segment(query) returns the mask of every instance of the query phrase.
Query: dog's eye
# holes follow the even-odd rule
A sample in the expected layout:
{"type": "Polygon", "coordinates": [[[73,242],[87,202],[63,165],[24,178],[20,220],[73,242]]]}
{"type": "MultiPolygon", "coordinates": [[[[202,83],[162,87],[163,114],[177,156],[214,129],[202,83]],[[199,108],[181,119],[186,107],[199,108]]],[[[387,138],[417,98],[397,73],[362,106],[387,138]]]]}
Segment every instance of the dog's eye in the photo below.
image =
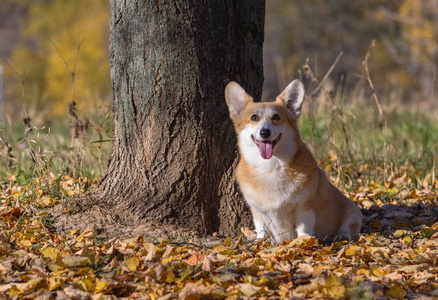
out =
{"type": "Polygon", "coordinates": [[[259,116],[255,114],[251,116],[251,121],[259,121],[259,116]]]}
{"type": "Polygon", "coordinates": [[[272,119],[273,121],[277,121],[280,120],[280,116],[278,114],[274,114],[276,115],[273,115],[272,119]]]}

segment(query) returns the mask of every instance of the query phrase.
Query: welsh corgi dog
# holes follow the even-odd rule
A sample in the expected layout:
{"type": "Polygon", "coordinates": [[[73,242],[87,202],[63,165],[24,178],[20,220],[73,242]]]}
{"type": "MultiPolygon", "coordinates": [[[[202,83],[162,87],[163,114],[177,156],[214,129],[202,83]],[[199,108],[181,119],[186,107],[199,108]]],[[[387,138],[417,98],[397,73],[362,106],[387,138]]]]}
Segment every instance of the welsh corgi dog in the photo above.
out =
{"type": "Polygon", "coordinates": [[[358,239],[362,221],[362,214],[357,206],[330,183],[301,138],[297,123],[301,112],[304,99],[304,86],[299,80],[293,80],[277,98],[275,102],[266,102],[256,103],[237,82],[231,82],[226,86],[225,95],[231,118],[238,136],[240,159],[236,171],[236,178],[245,199],[251,210],[258,239],[268,236],[275,242],[291,240],[303,235],[310,235],[329,242],[335,239],[358,239]]]}

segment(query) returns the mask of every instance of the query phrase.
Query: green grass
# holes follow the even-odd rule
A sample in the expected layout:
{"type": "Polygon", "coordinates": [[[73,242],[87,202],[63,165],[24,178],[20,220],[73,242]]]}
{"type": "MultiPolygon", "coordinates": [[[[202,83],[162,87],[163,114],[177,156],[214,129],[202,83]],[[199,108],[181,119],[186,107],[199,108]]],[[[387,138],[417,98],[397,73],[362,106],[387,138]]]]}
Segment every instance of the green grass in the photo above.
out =
{"type": "Polygon", "coordinates": [[[386,126],[380,126],[377,118],[378,112],[371,97],[368,99],[347,99],[348,102],[335,97],[333,101],[335,108],[318,99],[312,99],[312,105],[308,104],[300,120],[300,128],[303,140],[309,146],[322,167],[341,184],[347,189],[351,187],[349,180],[354,187],[364,182],[368,184],[374,182],[385,183],[406,174],[406,180],[411,180],[415,187],[423,185],[426,180],[432,187],[436,178],[436,165],[437,158],[436,151],[438,144],[438,113],[431,110],[421,110],[412,104],[383,104],[384,116],[386,126]],[[360,177],[360,183],[356,181],[360,177]]]}
{"type": "MultiPolygon", "coordinates": [[[[345,96],[334,95],[331,99],[320,96],[307,101],[300,122],[302,138],[312,151],[319,164],[327,173],[331,181],[343,190],[349,192],[355,190],[359,187],[376,183],[383,184],[404,176],[410,187],[435,187],[437,158],[436,151],[438,143],[438,113],[431,110],[422,110],[411,104],[403,104],[383,99],[382,104],[384,115],[385,126],[381,126],[378,120],[378,113],[372,98],[363,96],[345,96]]],[[[0,168],[0,177],[5,178],[11,174],[17,175],[23,184],[35,185],[32,178],[48,178],[47,186],[56,193],[62,194],[56,183],[63,174],[76,178],[83,177],[94,178],[104,176],[111,150],[112,126],[112,116],[97,109],[90,117],[90,124],[87,131],[72,139],[71,126],[76,120],[71,117],[62,121],[52,122],[51,126],[31,123],[31,131],[21,120],[0,122],[0,144],[4,149],[0,158],[0,164],[7,167],[0,168]],[[6,142],[11,146],[10,154],[6,150],[6,142]]],[[[79,111],[78,116],[84,115],[79,111]]]]}
{"type": "Polygon", "coordinates": [[[112,127],[112,116],[97,109],[93,115],[89,116],[90,123],[86,131],[80,132],[78,136],[72,138],[72,127],[75,123],[74,117],[63,120],[52,121],[50,127],[43,122],[34,124],[30,115],[30,127],[24,124],[23,119],[13,120],[5,120],[0,123],[0,145],[3,149],[0,159],[0,164],[5,167],[0,168],[0,176],[4,178],[11,174],[18,175],[28,183],[31,177],[50,176],[55,179],[61,175],[69,175],[75,177],[101,177],[105,172],[111,149],[112,127]]]}

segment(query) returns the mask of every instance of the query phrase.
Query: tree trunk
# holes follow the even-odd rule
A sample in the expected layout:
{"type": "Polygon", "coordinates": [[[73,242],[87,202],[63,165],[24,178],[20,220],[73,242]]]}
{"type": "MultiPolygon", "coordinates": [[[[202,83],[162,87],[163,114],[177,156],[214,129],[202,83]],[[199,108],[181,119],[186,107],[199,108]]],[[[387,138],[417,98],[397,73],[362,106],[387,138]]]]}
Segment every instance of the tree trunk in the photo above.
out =
{"type": "Polygon", "coordinates": [[[265,7],[265,0],[145,1],[138,0],[126,1],[111,0],[110,60],[114,99],[114,137],[112,153],[108,169],[95,194],[96,202],[112,207],[112,212],[122,220],[151,220],[192,229],[202,234],[217,232],[226,235],[237,233],[238,225],[251,225],[249,213],[238,191],[234,176],[237,155],[236,136],[230,120],[224,97],[224,88],[229,81],[237,81],[256,99],[260,99],[263,82],[262,51],[265,7]]]}

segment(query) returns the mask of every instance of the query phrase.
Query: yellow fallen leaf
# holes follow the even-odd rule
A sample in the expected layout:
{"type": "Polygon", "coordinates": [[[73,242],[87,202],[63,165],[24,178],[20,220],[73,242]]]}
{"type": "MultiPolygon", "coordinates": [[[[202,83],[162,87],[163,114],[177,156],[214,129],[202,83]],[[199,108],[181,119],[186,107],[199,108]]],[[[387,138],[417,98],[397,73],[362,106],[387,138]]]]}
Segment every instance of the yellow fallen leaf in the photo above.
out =
{"type": "Polygon", "coordinates": [[[409,198],[416,198],[418,197],[417,192],[416,188],[415,190],[414,188],[408,195],[409,198]]]}
{"type": "Polygon", "coordinates": [[[27,290],[34,289],[40,286],[40,285],[45,283],[45,279],[40,277],[38,278],[33,278],[28,281],[27,282],[27,290]]]}
{"type": "Polygon", "coordinates": [[[395,187],[389,189],[385,189],[385,192],[388,193],[393,196],[398,194],[399,192],[399,190],[395,187]]]}
{"type": "Polygon", "coordinates": [[[55,272],[59,271],[60,270],[65,268],[65,265],[63,263],[54,261],[50,263],[49,262],[48,266],[47,266],[50,271],[55,272]]]}
{"type": "Polygon", "coordinates": [[[94,270],[92,268],[88,267],[83,267],[85,268],[81,268],[77,273],[76,271],[76,276],[83,276],[90,275],[94,275],[94,270]]]}
{"type": "Polygon", "coordinates": [[[343,297],[345,293],[345,287],[341,281],[339,279],[332,275],[333,276],[328,277],[322,290],[323,294],[327,295],[331,298],[333,298],[337,299],[343,297]]]}
{"type": "Polygon", "coordinates": [[[338,158],[336,154],[333,150],[331,150],[328,152],[329,158],[329,160],[332,161],[337,161],[338,159],[338,158]]]}
{"type": "Polygon", "coordinates": [[[356,275],[363,275],[367,277],[371,276],[370,275],[370,273],[369,269],[363,268],[361,268],[357,270],[356,275]]]}
{"type": "Polygon", "coordinates": [[[66,265],[70,267],[81,267],[85,266],[90,262],[88,258],[87,257],[75,256],[68,256],[61,259],[61,261],[66,265]]]}
{"type": "Polygon", "coordinates": [[[58,288],[62,285],[62,281],[58,278],[50,277],[48,279],[48,290],[52,291],[58,288]]]}
{"type": "Polygon", "coordinates": [[[227,237],[224,242],[224,246],[227,247],[231,245],[231,237],[227,237]]]}
{"type": "Polygon", "coordinates": [[[101,281],[96,284],[94,292],[97,293],[103,292],[106,289],[108,285],[108,283],[104,281],[101,281]]]}
{"type": "Polygon", "coordinates": [[[91,249],[87,247],[84,247],[82,251],[81,256],[89,258],[92,264],[94,264],[96,261],[96,254],[95,250],[91,249]]]}
{"type": "Polygon", "coordinates": [[[399,238],[403,236],[411,233],[410,231],[406,230],[397,230],[393,233],[394,237],[399,238]]]}
{"type": "Polygon", "coordinates": [[[23,293],[24,291],[20,288],[15,285],[13,285],[9,290],[7,293],[9,296],[9,297],[13,297],[13,296],[23,293]]]}
{"type": "Polygon", "coordinates": [[[173,283],[175,281],[175,277],[174,273],[170,270],[167,270],[160,274],[160,279],[162,282],[169,283],[173,283]]]}
{"type": "Polygon", "coordinates": [[[396,299],[402,299],[406,296],[406,292],[403,288],[394,286],[387,290],[385,293],[389,298],[396,299]]]}
{"type": "Polygon", "coordinates": [[[345,253],[344,251],[345,256],[354,256],[359,250],[360,252],[361,247],[356,245],[352,245],[354,246],[349,246],[351,247],[346,248],[345,253]]]}
{"type": "Polygon", "coordinates": [[[51,260],[56,260],[60,252],[57,248],[52,247],[48,247],[44,249],[41,249],[40,251],[44,257],[49,258],[51,260]]]}
{"type": "Polygon", "coordinates": [[[71,230],[69,234],[70,236],[79,235],[80,233],[80,229],[75,229],[77,230],[71,230]]]}
{"type": "Polygon", "coordinates": [[[373,276],[381,277],[385,275],[385,273],[381,268],[377,267],[372,267],[370,271],[371,271],[371,274],[375,275],[373,276]]]}
{"type": "Polygon", "coordinates": [[[129,257],[126,261],[125,263],[129,270],[134,271],[136,270],[139,265],[140,262],[138,258],[136,257],[129,257]]]}
{"type": "Polygon", "coordinates": [[[388,189],[392,189],[394,186],[394,182],[392,181],[387,182],[385,183],[385,187],[388,189]]]}
{"type": "Polygon", "coordinates": [[[85,291],[90,292],[92,291],[94,286],[94,282],[91,280],[87,278],[85,278],[76,282],[76,285],[78,285],[85,291]]]}
{"type": "Polygon", "coordinates": [[[28,240],[24,240],[20,241],[20,244],[26,247],[28,247],[32,245],[32,242],[28,240]]]}
{"type": "Polygon", "coordinates": [[[408,235],[407,235],[403,238],[403,242],[406,243],[411,243],[412,242],[412,238],[408,235]]]}
{"type": "Polygon", "coordinates": [[[174,282],[178,283],[182,281],[188,276],[191,274],[192,270],[189,266],[188,268],[187,268],[181,273],[180,278],[179,278],[174,282]]]}

